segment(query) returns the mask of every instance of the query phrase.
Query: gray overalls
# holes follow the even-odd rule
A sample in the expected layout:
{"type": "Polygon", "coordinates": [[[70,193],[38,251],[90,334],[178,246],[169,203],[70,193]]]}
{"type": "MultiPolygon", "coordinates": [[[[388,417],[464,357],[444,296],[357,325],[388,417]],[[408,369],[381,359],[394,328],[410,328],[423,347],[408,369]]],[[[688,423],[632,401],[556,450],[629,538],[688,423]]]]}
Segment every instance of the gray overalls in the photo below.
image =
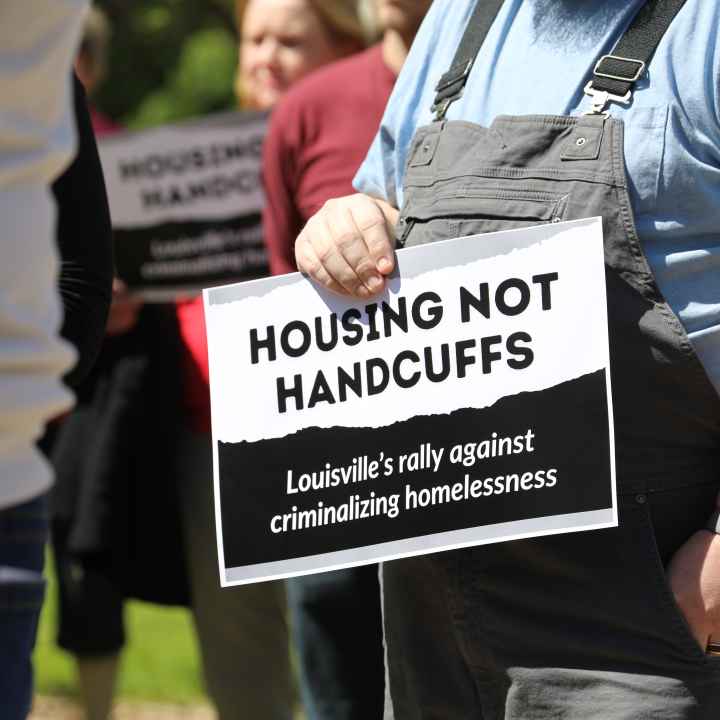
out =
{"type": "MultiPolygon", "coordinates": [[[[661,295],[638,240],[628,193],[623,151],[623,122],[602,113],[604,97],[597,97],[596,115],[576,117],[540,116],[498,117],[488,129],[469,122],[444,120],[444,98],[439,96],[440,119],[418,131],[409,155],[404,184],[406,198],[399,223],[398,242],[410,246],[458,236],[556,221],[602,215],[604,230],[620,524],[618,528],[497,544],[386,563],[383,569],[384,609],[389,689],[385,718],[453,720],[611,720],[720,718],[720,658],[708,657],[693,637],[666,581],[664,567],[675,550],[703,525],[714,508],[720,482],[720,402],[679,321],[661,295]]],[[[476,11],[461,45],[466,44],[473,22],[491,24],[476,11]]]]}

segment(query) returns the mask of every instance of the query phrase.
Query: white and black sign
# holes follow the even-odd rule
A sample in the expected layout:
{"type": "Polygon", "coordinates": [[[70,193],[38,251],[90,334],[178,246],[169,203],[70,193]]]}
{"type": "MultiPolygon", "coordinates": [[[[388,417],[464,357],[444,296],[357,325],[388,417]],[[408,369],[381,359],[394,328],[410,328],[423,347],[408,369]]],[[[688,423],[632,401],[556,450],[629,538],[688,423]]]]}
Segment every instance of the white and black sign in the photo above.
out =
{"type": "Polygon", "coordinates": [[[130,288],[150,299],[167,299],[179,293],[197,292],[204,287],[264,276],[268,271],[261,225],[263,198],[260,176],[262,144],[265,132],[266,115],[253,113],[225,113],[198,121],[111,136],[99,144],[114,229],[117,273],[130,288]]]}
{"type": "Polygon", "coordinates": [[[349,301],[319,289],[298,274],[204,291],[210,358],[217,530],[222,585],[231,585],[302,574],[514,538],[606,527],[617,524],[602,229],[599,218],[458,239],[399,251],[397,272],[384,295],[369,302],[349,301]]]}

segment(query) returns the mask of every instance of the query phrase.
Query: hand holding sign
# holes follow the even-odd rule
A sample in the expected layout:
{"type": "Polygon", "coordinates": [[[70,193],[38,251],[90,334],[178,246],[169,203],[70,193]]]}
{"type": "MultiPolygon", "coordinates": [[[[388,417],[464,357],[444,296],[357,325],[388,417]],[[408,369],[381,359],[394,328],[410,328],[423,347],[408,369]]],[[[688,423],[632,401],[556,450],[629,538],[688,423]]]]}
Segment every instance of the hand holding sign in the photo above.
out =
{"type": "Polygon", "coordinates": [[[385,277],[391,273],[395,265],[393,255],[393,230],[398,218],[398,210],[386,202],[363,194],[356,194],[327,201],[320,211],[312,217],[296,241],[296,262],[301,271],[334,292],[364,298],[381,292],[385,287],[385,277]]]}

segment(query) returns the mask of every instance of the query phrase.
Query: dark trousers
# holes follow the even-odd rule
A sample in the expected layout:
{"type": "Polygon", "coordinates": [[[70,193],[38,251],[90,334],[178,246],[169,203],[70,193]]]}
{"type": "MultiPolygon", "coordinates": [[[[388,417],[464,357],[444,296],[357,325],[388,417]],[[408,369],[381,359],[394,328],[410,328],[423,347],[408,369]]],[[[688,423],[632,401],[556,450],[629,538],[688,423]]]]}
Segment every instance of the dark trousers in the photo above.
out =
{"type": "Polygon", "coordinates": [[[675,601],[663,569],[674,551],[702,526],[719,490],[715,484],[620,496],[618,528],[517,541],[386,563],[383,574],[384,605],[391,701],[386,717],[411,720],[712,720],[720,713],[720,658],[710,657],[699,647],[675,601]]]}
{"type": "Polygon", "coordinates": [[[293,634],[300,660],[300,680],[302,696],[308,720],[372,720],[383,718],[384,675],[378,566],[372,565],[295,578],[287,581],[288,600],[293,628],[293,634]]]}
{"type": "Polygon", "coordinates": [[[44,595],[45,583],[43,578],[44,546],[47,538],[48,526],[46,498],[42,496],[29,502],[0,511],[0,716],[5,720],[24,720],[29,713],[32,701],[33,679],[31,657],[35,641],[39,616],[44,595]]]}

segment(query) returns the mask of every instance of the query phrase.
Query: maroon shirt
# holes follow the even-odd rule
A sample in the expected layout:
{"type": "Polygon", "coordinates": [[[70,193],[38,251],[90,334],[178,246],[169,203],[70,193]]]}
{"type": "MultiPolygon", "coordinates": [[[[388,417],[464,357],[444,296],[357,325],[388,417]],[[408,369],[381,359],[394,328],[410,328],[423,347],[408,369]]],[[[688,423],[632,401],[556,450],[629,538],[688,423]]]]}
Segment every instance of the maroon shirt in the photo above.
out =
{"type": "MultiPolygon", "coordinates": [[[[264,147],[263,174],[267,199],[263,215],[264,234],[273,274],[295,271],[294,250],[295,239],[310,216],[318,210],[327,199],[353,193],[351,181],[364,158],[377,131],[396,76],[383,62],[379,45],[320,69],[293,86],[273,111],[264,147]]],[[[186,350],[183,359],[185,412],[196,431],[208,431],[210,426],[207,351],[202,298],[195,299],[177,304],[180,331],[186,350]]]]}
{"type": "Polygon", "coordinates": [[[294,248],[295,239],[309,218],[329,199],[354,193],[351,182],[366,154],[377,131],[396,78],[383,61],[380,46],[376,45],[361,53],[331,64],[313,73],[290,89],[273,111],[263,153],[263,176],[266,198],[263,220],[264,237],[268,250],[272,274],[280,274],[295,271],[294,248]]]}

